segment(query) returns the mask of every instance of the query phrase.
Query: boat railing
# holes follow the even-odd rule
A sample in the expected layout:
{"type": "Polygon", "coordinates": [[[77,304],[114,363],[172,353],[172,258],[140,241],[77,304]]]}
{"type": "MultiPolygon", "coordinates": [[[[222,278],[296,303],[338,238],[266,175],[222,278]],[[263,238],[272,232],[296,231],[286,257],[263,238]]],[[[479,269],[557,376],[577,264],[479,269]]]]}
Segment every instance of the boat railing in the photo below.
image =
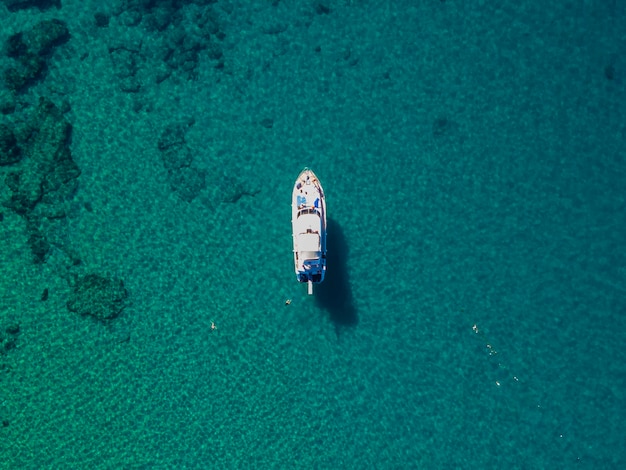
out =
{"type": "Polygon", "coordinates": [[[297,214],[297,217],[300,217],[302,215],[311,214],[321,217],[321,215],[319,211],[314,208],[302,208],[304,209],[300,209],[297,214]]]}

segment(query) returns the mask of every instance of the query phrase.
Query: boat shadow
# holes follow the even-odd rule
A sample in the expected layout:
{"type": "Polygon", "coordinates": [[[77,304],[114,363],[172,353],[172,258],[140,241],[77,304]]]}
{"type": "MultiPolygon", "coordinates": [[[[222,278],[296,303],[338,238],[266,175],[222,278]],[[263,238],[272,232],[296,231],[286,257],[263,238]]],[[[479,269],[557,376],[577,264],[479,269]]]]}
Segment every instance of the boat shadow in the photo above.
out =
{"type": "Polygon", "coordinates": [[[318,306],[329,312],[329,316],[335,327],[346,326],[356,326],[358,322],[357,312],[353,302],[353,298],[350,286],[347,266],[348,246],[342,230],[337,222],[329,218],[327,222],[327,264],[328,268],[325,277],[324,282],[316,286],[315,299],[318,306]]]}

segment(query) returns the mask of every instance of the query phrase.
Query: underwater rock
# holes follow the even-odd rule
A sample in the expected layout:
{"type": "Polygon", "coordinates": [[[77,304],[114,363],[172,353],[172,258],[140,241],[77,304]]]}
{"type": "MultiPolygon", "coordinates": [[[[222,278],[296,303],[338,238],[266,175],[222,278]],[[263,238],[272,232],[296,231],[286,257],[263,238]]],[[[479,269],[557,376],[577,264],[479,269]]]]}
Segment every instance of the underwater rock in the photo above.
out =
{"type": "Polygon", "coordinates": [[[16,347],[17,336],[19,335],[20,329],[19,323],[15,321],[7,321],[0,326],[0,354],[5,354],[12,349],[16,347]]]}
{"type": "Polygon", "coordinates": [[[38,80],[44,75],[46,68],[46,59],[54,48],[66,42],[70,37],[69,31],[65,22],[55,19],[40,22],[27,32],[19,32],[9,37],[6,48],[8,56],[16,60],[15,66],[7,69],[4,74],[5,83],[9,89],[15,92],[23,91],[28,86],[38,80]]]}
{"type": "Polygon", "coordinates": [[[50,53],[56,47],[68,41],[70,37],[69,31],[65,22],[57,19],[52,19],[39,22],[29,31],[25,33],[19,33],[28,52],[40,56],[44,56],[50,53]]]}
{"type": "Polygon", "coordinates": [[[5,181],[11,192],[11,198],[7,201],[3,201],[3,205],[22,215],[28,214],[42,200],[53,204],[66,199],[73,195],[77,186],[77,179],[80,174],[80,170],[72,158],[69,146],[72,127],[55,104],[46,98],[41,97],[38,107],[29,125],[30,129],[25,138],[25,142],[19,142],[23,152],[28,158],[19,171],[10,173],[6,176],[5,181]]]}
{"type": "Polygon", "coordinates": [[[48,9],[52,7],[60,8],[61,4],[60,0],[3,0],[3,2],[6,6],[9,11],[14,12],[23,9],[32,8],[34,7],[40,10],[44,10],[48,9]]]}
{"type": "Polygon", "coordinates": [[[109,26],[110,19],[109,15],[106,14],[102,12],[95,12],[94,17],[95,25],[99,28],[104,28],[109,26]]]}
{"type": "Polygon", "coordinates": [[[195,168],[192,164],[193,158],[193,154],[190,148],[185,144],[185,135],[189,127],[194,124],[195,120],[191,117],[181,122],[172,123],[165,128],[160,137],[157,144],[164,165],[167,170],[168,182],[172,190],[184,201],[191,202],[202,190],[206,188],[206,171],[201,169],[195,168]]]}
{"type": "Polygon", "coordinates": [[[65,193],[73,192],[75,188],[75,180],[80,174],[80,170],[72,158],[69,145],[72,131],[72,126],[65,118],[60,109],[51,100],[41,97],[32,125],[37,131],[28,139],[28,156],[42,177],[42,188],[45,194],[66,189],[65,193]]]}
{"type": "Polygon", "coordinates": [[[0,124],[0,166],[9,165],[17,162],[22,158],[22,153],[14,133],[10,127],[4,124],[0,124]]]}
{"type": "Polygon", "coordinates": [[[45,261],[50,250],[51,246],[44,234],[35,223],[29,220],[27,226],[28,239],[27,241],[33,256],[32,261],[33,259],[34,264],[43,264],[45,261]]]}
{"type": "Polygon", "coordinates": [[[139,50],[123,47],[112,47],[108,50],[113,63],[115,75],[120,78],[134,77],[138,69],[139,50]]]}
{"type": "Polygon", "coordinates": [[[16,106],[16,102],[14,94],[8,90],[4,89],[0,89],[0,113],[5,114],[12,114],[15,110],[16,106]]]}
{"type": "Polygon", "coordinates": [[[199,63],[199,54],[202,50],[206,49],[208,44],[207,40],[194,37],[186,32],[181,26],[171,32],[165,40],[164,48],[167,52],[164,57],[164,62],[169,69],[181,71],[187,78],[196,79],[196,70],[199,63]]]}
{"type": "Polygon", "coordinates": [[[119,87],[122,92],[131,93],[136,93],[140,91],[142,85],[140,81],[136,77],[132,76],[128,76],[120,79],[120,83],[119,87]]]}
{"type": "Polygon", "coordinates": [[[606,79],[609,80],[613,80],[615,79],[616,71],[615,66],[612,64],[608,64],[604,69],[604,74],[606,79]]]}
{"type": "Polygon", "coordinates": [[[97,274],[89,274],[82,277],[76,278],[73,282],[71,296],[66,305],[69,311],[83,315],[88,315],[102,321],[113,319],[119,315],[128,303],[128,292],[125,288],[122,280],[106,278],[97,274]]]}
{"type": "Polygon", "coordinates": [[[187,131],[195,122],[195,118],[191,117],[184,120],[167,125],[161,134],[158,141],[158,146],[159,150],[163,151],[171,147],[184,145],[185,141],[185,135],[187,131]]]}
{"type": "Polygon", "coordinates": [[[191,165],[193,158],[191,151],[185,142],[185,135],[189,127],[193,125],[195,121],[193,118],[189,118],[184,121],[170,124],[166,127],[159,138],[157,145],[161,153],[161,157],[165,167],[169,171],[174,171],[184,167],[188,167],[191,165]]]}
{"type": "Polygon", "coordinates": [[[220,182],[215,185],[219,188],[220,196],[222,201],[228,203],[235,203],[240,200],[244,196],[254,196],[259,192],[259,188],[247,188],[245,184],[237,178],[223,174],[220,178],[220,182]]]}
{"type": "Polygon", "coordinates": [[[327,15],[331,13],[331,9],[329,5],[324,2],[319,2],[314,5],[314,9],[317,15],[327,15]]]}
{"type": "Polygon", "coordinates": [[[113,66],[114,73],[120,81],[120,89],[124,92],[131,92],[135,93],[139,91],[141,87],[141,83],[136,76],[139,69],[139,65],[144,61],[140,52],[140,45],[136,47],[119,46],[109,47],[109,53],[113,66]]]}
{"type": "Polygon", "coordinates": [[[161,157],[165,167],[169,171],[176,171],[182,168],[191,166],[193,156],[189,147],[185,145],[173,145],[161,151],[161,157]]]}
{"type": "Polygon", "coordinates": [[[182,167],[176,171],[170,170],[168,173],[168,181],[173,191],[184,201],[191,202],[194,198],[200,194],[202,190],[206,188],[206,172],[207,171],[191,167],[182,167]]]}
{"type": "Polygon", "coordinates": [[[143,21],[147,28],[152,31],[163,32],[172,23],[176,14],[175,10],[173,13],[169,8],[167,8],[160,6],[154,8],[148,13],[144,14],[143,21]]]}
{"type": "Polygon", "coordinates": [[[147,77],[151,83],[161,83],[176,73],[187,79],[194,80],[198,75],[198,67],[201,62],[201,53],[209,57],[216,69],[222,69],[224,65],[222,42],[225,36],[220,23],[220,15],[211,5],[217,0],[194,0],[190,1],[170,0],[121,0],[113,14],[118,16],[118,21],[129,27],[141,26],[145,34],[139,50],[126,43],[109,49],[117,76],[122,83],[121,90],[127,92],[138,92],[141,87],[136,85],[148,84],[147,77]],[[119,57],[114,57],[114,51],[120,48],[134,50],[135,55],[130,60],[121,52],[119,57]],[[143,79],[132,81],[128,77],[137,75],[143,79]]]}
{"type": "Polygon", "coordinates": [[[442,116],[435,119],[432,125],[432,133],[434,137],[440,137],[451,133],[454,127],[454,123],[446,117],[442,116]]]}
{"type": "Polygon", "coordinates": [[[5,70],[4,77],[5,84],[10,91],[17,93],[22,92],[29,85],[33,83],[41,77],[45,68],[45,61],[42,59],[34,55],[26,55],[21,58],[18,67],[11,67],[5,70]]]}
{"type": "Polygon", "coordinates": [[[34,209],[36,205],[41,199],[42,195],[41,182],[39,175],[26,171],[12,172],[6,175],[4,182],[11,192],[11,198],[7,201],[3,201],[3,205],[18,214],[25,215],[34,209]]]}

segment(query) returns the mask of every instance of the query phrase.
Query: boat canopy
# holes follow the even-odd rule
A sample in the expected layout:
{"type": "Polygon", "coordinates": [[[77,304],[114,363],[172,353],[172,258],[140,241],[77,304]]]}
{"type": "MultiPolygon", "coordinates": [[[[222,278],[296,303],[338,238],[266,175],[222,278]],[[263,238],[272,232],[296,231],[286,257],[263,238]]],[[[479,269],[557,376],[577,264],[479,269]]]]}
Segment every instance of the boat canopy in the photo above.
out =
{"type": "Polygon", "coordinates": [[[317,254],[311,257],[305,256],[305,259],[315,258],[319,258],[320,254],[320,238],[319,233],[309,232],[307,233],[302,233],[298,235],[298,248],[301,253],[308,252],[312,252],[317,254]]]}
{"type": "Polygon", "coordinates": [[[320,227],[321,224],[319,212],[312,209],[304,209],[308,211],[312,211],[314,212],[300,213],[298,216],[298,227],[320,227]]]}

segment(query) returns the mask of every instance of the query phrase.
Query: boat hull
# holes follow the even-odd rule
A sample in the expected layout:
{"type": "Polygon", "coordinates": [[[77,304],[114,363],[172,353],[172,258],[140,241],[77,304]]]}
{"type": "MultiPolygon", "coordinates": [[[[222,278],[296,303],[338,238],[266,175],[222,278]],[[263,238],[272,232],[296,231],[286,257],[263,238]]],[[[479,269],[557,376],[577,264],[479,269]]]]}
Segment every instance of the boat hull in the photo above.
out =
{"type": "Polygon", "coordinates": [[[298,281],[309,284],[309,293],[312,293],[312,283],[321,283],[324,279],[326,271],[326,205],[324,192],[317,176],[310,169],[305,168],[298,177],[294,185],[292,196],[292,224],[293,246],[295,273],[298,281]]]}

